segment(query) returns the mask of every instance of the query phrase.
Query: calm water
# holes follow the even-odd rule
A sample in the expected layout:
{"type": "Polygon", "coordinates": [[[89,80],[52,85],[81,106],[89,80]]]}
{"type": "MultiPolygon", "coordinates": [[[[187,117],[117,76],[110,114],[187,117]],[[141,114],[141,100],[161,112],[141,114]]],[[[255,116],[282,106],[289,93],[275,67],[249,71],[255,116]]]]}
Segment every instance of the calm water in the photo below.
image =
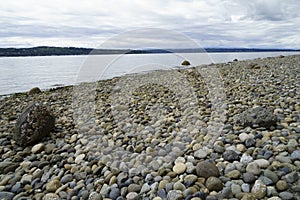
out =
{"type": "Polygon", "coordinates": [[[27,91],[34,87],[39,87],[42,89],[47,89],[63,85],[72,85],[81,82],[93,81],[101,79],[105,79],[126,74],[159,69],[170,69],[180,65],[182,61],[186,59],[190,61],[193,66],[204,64],[228,62],[236,58],[240,60],[268,57],[271,56],[299,54],[299,52],[261,52],[257,53],[211,53],[207,54],[201,53],[167,54],[111,55],[77,56],[54,56],[32,57],[0,57],[0,95],[8,94],[27,91]]]}

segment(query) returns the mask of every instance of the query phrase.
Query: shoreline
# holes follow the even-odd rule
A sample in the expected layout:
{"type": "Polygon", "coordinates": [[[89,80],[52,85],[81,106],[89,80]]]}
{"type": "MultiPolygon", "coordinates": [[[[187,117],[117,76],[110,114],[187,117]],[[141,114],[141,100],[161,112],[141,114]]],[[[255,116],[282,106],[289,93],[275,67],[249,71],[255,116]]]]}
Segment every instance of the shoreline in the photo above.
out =
{"type": "Polygon", "coordinates": [[[77,86],[69,86],[43,91],[37,94],[19,93],[0,99],[0,185],[0,195],[8,195],[9,199],[25,197],[39,199],[55,198],[60,199],[86,199],[91,198],[104,199],[192,199],[196,200],[207,199],[275,199],[299,199],[300,195],[300,72],[300,55],[293,55],[206,65],[184,69],[177,69],[139,74],[132,74],[92,83],[87,83],[77,86]],[[55,131],[38,143],[40,149],[36,150],[38,146],[19,147],[12,138],[12,134],[16,120],[29,102],[41,102],[49,105],[56,119],[55,131]],[[277,118],[276,124],[270,127],[258,126],[244,126],[236,123],[236,119],[241,113],[255,107],[269,108],[277,118]]]}

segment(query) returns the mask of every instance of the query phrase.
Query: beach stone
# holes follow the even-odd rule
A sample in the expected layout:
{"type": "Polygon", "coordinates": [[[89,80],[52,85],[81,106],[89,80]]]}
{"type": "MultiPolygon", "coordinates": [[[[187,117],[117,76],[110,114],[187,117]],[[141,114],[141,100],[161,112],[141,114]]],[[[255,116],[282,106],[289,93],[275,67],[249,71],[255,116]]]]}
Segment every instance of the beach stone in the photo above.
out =
{"type": "Polygon", "coordinates": [[[1,191],[0,192],[0,199],[3,200],[1,199],[8,200],[12,200],[15,195],[15,194],[11,192],[1,191]]]}
{"type": "Polygon", "coordinates": [[[47,182],[46,189],[49,193],[50,192],[54,192],[61,186],[61,182],[60,181],[55,179],[56,180],[51,180],[48,184],[47,182]]]}
{"type": "Polygon", "coordinates": [[[173,168],[173,171],[178,174],[183,174],[181,173],[185,172],[186,168],[186,165],[183,163],[176,163],[173,168]]]}
{"type": "Polygon", "coordinates": [[[184,66],[189,66],[190,64],[190,62],[186,60],[185,60],[180,64],[184,66]]]}
{"type": "Polygon", "coordinates": [[[167,199],[170,200],[182,200],[184,199],[181,191],[175,190],[170,190],[167,195],[167,199]]]}
{"type": "Polygon", "coordinates": [[[296,182],[299,178],[298,172],[294,171],[284,176],[284,178],[287,182],[288,183],[292,183],[296,182]]]}
{"type": "Polygon", "coordinates": [[[81,164],[79,163],[83,162],[84,158],[85,158],[85,154],[82,154],[78,155],[75,159],[75,163],[77,164],[81,164]]]}
{"type": "Polygon", "coordinates": [[[239,138],[241,142],[245,142],[247,139],[251,137],[249,134],[242,132],[244,133],[239,134],[239,138]]]}
{"type": "Polygon", "coordinates": [[[91,192],[89,196],[88,200],[102,200],[103,199],[99,193],[95,192],[91,192]]]}
{"type": "Polygon", "coordinates": [[[206,186],[209,191],[215,191],[217,192],[222,190],[223,188],[223,184],[221,180],[219,178],[215,177],[209,177],[206,181],[205,186],[206,184],[206,186]]]}
{"type": "Polygon", "coordinates": [[[226,150],[223,154],[224,159],[227,161],[232,162],[236,160],[238,160],[239,156],[235,151],[231,150],[226,150]]]}
{"type": "Polygon", "coordinates": [[[119,188],[111,188],[111,190],[109,194],[109,198],[112,199],[117,199],[121,194],[121,192],[119,188]]]}
{"type": "Polygon", "coordinates": [[[260,180],[266,185],[268,186],[274,183],[273,182],[273,181],[267,177],[263,176],[260,176],[259,179],[260,180]]]}
{"type": "Polygon", "coordinates": [[[277,121],[277,116],[273,114],[273,110],[269,109],[271,108],[256,107],[255,108],[251,108],[246,110],[240,114],[236,116],[235,120],[237,124],[238,124],[244,127],[250,126],[255,128],[257,126],[261,127],[270,128],[271,126],[275,126],[277,121]]]}
{"type": "Polygon", "coordinates": [[[26,175],[23,175],[22,179],[21,177],[20,183],[24,184],[22,185],[30,184],[32,181],[32,175],[24,174],[26,175]]]}
{"type": "Polygon", "coordinates": [[[272,197],[270,198],[266,199],[268,200],[283,200],[281,198],[277,197],[272,197]]]}
{"type": "Polygon", "coordinates": [[[146,193],[151,190],[151,188],[148,183],[145,183],[142,187],[140,192],[141,194],[146,193]]]}
{"type": "Polygon", "coordinates": [[[200,161],[196,166],[196,174],[201,177],[206,178],[208,178],[212,176],[217,177],[220,175],[219,169],[216,166],[216,165],[207,161],[200,161]]]}
{"type": "Polygon", "coordinates": [[[179,190],[183,192],[185,189],[186,191],[186,187],[180,182],[178,180],[175,184],[174,182],[173,189],[175,190],[179,190]]]}
{"type": "Polygon", "coordinates": [[[233,179],[238,179],[239,178],[241,174],[240,171],[236,170],[233,170],[225,174],[226,177],[233,179]]]}
{"type": "Polygon", "coordinates": [[[253,194],[248,193],[244,194],[241,200],[256,200],[256,198],[254,194],[253,194]]]}
{"type": "Polygon", "coordinates": [[[198,179],[198,177],[197,176],[193,174],[190,174],[184,177],[184,184],[189,187],[190,186],[192,186],[198,179]]]}
{"type": "Polygon", "coordinates": [[[13,137],[17,144],[24,147],[40,141],[45,137],[50,134],[50,133],[54,128],[55,123],[55,119],[51,112],[49,107],[36,103],[30,103],[24,110],[17,120],[14,130],[13,135],[13,137]]]}
{"type": "Polygon", "coordinates": [[[253,186],[251,191],[256,197],[256,198],[260,199],[264,198],[267,192],[267,186],[263,184],[264,183],[260,180],[256,180],[253,186]]]}
{"type": "Polygon", "coordinates": [[[241,186],[242,191],[246,193],[249,193],[250,191],[250,185],[246,183],[243,183],[241,186]]]}
{"type": "Polygon", "coordinates": [[[288,187],[288,186],[287,182],[283,180],[279,180],[276,184],[276,186],[277,190],[282,191],[286,190],[288,187]]]}
{"type": "Polygon", "coordinates": [[[59,200],[60,199],[58,195],[54,193],[50,193],[46,194],[43,198],[43,200],[59,200]]]}
{"type": "Polygon", "coordinates": [[[264,176],[267,177],[272,180],[273,183],[276,183],[279,179],[276,173],[268,169],[264,170],[264,176]]]}
{"type": "Polygon", "coordinates": [[[73,176],[71,174],[68,174],[64,175],[61,179],[61,183],[64,184],[68,183],[69,182],[73,181],[73,176]]]}
{"type": "Polygon", "coordinates": [[[270,164],[268,160],[264,159],[258,159],[253,161],[257,164],[258,164],[259,167],[263,169],[267,168],[267,166],[268,168],[270,164]]]}
{"type": "Polygon", "coordinates": [[[290,192],[288,192],[284,191],[286,192],[281,192],[279,193],[279,197],[283,200],[289,200],[294,198],[294,195],[290,192]]]}
{"type": "Polygon", "coordinates": [[[252,162],[248,164],[246,168],[246,172],[247,172],[251,173],[255,175],[259,175],[261,171],[261,170],[258,164],[254,162],[252,162]]]}
{"type": "Polygon", "coordinates": [[[243,174],[243,180],[247,183],[254,183],[254,182],[256,179],[255,175],[253,173],[247,172],[243,174]]]}
{"type": "Polygon", "coordinates": [[[293,159],[297,159],[300,160],[300,150],[296,150],[292,152],[294,153],[291,154],[291,158],[293,159]]]}
{"type": "Polygon", "coordinates": [[[242,163],[245,165],[246,165],[251,162],[253,161],[252,155],[251,157],[248,153],[244,153],[241,158],[240,161],[242,163]]]}
{"type": "Polygon", "coordinates": [[[31,89],[28,93],[29,95],[38,94],[42,92],[40,89],[41,88],[35,87],[31,89]]]}
{"type": "Polygon", "coordinates": [[[230,187],[233,195],[235,195],[235,196],[241,193],[241,186],[235,183],[232,183],[230,187]]]}
{"type": "Polygon", "coordinates": [[[207,151],[203,150],[204,149],[200,149],[198,150],[194,153],[194,157],[200,159],[206,158],[208,154],[207,151]]]}
{"type": "Polygon", "coordinates": [[[39,143],[39,144],[34,145],[31,150],[32,153],[34,154],[39,153],[44,150],[44,144],[43,143],[39,143]]]}
{"type": "Polygon", "coordinates": [[[126,195],[126,199],[129,200],[138,200],[138,193],[134,192],[130,192],[126,195]]]}
{"type": "Polygon", "coordinates": [[[128,187],[128,192],[135,192],[139,193],[141,189],[141,186],[137,184],[130,184],[128,187]]]}

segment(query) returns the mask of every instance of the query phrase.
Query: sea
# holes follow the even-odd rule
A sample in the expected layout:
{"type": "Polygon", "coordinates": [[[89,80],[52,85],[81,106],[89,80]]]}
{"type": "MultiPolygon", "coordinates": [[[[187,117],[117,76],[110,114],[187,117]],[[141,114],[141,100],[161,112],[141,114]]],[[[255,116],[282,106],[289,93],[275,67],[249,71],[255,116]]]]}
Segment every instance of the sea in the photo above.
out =
{"type": "Polygon", "coordinates": [[[236,52],[232,53],[181,53],[159,54],[133,54],[111,55],[85,55],[63,56],[46,56],[24,57],[0,57],[0,96],[29,91],[32,87],[38,87],[43,90],[70,85],[75,85],[82,82],[89,82],[121,76],[128,74],[139,73],[154,70],[164,70],[176,68],[182,68],[181,64],[185,59],[191,63],[190,67],[214,63],[224,63],[232,61],[235,59],[242,60],[246,60],[258,58],[273,57],[281,55],[288,56],[286,55],[300,54],[299,52],[236,52]]]}

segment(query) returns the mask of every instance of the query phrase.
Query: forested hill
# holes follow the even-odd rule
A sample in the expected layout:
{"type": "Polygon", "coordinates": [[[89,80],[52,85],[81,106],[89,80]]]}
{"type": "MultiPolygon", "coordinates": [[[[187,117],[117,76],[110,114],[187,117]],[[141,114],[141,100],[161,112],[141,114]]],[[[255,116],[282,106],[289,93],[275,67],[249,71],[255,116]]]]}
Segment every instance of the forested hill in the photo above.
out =
{"type": "Polygon", "coordinates": [[[138,54],[161,53],[186,53],[209,52],[264,52],[285,51],[300,51],[299,49],[295,50],[296,49],[268,49],[246,48],[216,48],[194,49],[144,49],[140,50],[122,49],[96,49],[88,48],[66,47],[57,47],[39,46],[41,47],[23,48],[0,48],[0,57],[5,57],[28,56],[41,56],[64,55],[87,55],[91,54],[94,55],[117,54],[138,54]]]}

